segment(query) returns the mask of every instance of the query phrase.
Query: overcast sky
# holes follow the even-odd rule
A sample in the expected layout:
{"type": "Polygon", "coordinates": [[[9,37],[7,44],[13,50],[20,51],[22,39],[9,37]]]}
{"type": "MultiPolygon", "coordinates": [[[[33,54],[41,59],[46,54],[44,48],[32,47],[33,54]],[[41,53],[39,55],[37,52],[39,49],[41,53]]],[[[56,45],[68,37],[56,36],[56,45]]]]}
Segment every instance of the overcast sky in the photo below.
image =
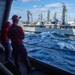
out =
{"type": "Polygon", "coordinates": [[[47,15],[47,11],[50,10],[50,19],[52,19],[55,11],[57,14],[58,21],[59,20],[61,20],[62,16],[62,2],[64,2],[66,6],[67,10],[67,20],[74,20],[75,16],[75,0],[63,0],[65,1],[61,0],[17,0],[13,1],[12,5],[9,19],[11,19],[12,15],[17,14],[18,16],[22,16],[21,20],[23,21],[27,21],[27,10],[28,10],[32,13],[33,17],[33,20],[36,21],[37,21],[38,16],[41,12],[43,16],[43,20],[44,18],[46,21],[47,15]]]}

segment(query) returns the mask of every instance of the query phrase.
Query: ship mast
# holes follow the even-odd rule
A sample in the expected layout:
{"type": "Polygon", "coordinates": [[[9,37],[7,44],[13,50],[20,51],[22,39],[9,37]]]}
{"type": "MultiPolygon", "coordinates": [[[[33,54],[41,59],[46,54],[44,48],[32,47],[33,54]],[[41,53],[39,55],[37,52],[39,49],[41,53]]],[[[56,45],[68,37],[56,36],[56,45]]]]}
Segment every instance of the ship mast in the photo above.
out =
{"type": "Polygon", "coordinates": [[[38,22],[42,22],[42,19],[43,17],[41,12],[38,16],[38,22]]]}
{"type": "Polygon", "coordinates": [[[52,18],[56,19],[56,14],[57,16],[56,10],[54,13],[54,17],[52,18]]]}
{"type": "Polygon", "coordinates": [[[42,22],[43,17],[41,12],[40,17],[40,21],[42,22]]]}
{"type": "Polygon", "coordinates": [[[28,12],[27,10],[27,22],[29,25],[30,15],[31,17],[31,21],[33,21],[32,18],[33,20],[32,15],[29,10],[28,12]]]}
{"type": "Polygon", "coordinates": [[[63,1],[62,6],[62,25],[65,25],[65,16],[67,9],[66,11],[66,7],[63,1]]]}
{"type": "Polygon", "coordinates": [[[47,15],[47,23],[49,23],[50,19],[50,10],[48,10],[47,15]]]}

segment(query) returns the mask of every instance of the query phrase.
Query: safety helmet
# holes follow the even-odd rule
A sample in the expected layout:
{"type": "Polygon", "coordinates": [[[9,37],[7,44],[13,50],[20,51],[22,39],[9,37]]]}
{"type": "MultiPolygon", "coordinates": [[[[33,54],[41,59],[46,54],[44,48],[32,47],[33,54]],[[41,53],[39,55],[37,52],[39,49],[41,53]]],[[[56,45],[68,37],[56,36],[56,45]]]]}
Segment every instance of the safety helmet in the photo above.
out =
{"type": "Polygon", "coordinates": [[[19,21],[19,17],[17,15],[13,15],[11,19],[14,20],[15,20],[19,21]]]}

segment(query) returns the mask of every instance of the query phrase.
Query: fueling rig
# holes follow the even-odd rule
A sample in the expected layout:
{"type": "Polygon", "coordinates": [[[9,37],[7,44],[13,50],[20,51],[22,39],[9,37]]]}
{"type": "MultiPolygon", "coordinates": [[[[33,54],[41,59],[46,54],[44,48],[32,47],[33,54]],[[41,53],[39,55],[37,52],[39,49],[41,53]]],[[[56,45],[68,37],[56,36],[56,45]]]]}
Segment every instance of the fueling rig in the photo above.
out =
{"type": "MultiPolygon", "coordinates": [[[[44,24],[57,24],[59,22],[57,18],[57,12],[55,10],[52,20],[50,18],[50,12],[52,11],[48,10],[47,11],[47,16],[46,20],[43,21],[43,17],[42,13],[38,14],[38,18],[36,22],[36,25],[39,25],[43,23],[44,24]]],[[[60,24],[65,25],[65,23],[68,22],[64,20],[67,20],[67,10],[65,5],[63,1],[62,6],[62,18],[60,24]]],[[[33,19],[32,13],[28,10],[27,13],[27,19],[26,24],[34,24],[33,19]]]]}
{"type": "Polygon", "coordinates": [[[33,20],[32,13],[29,11],[27,11],[27,24],[31,23],[30,22],[30,18],[31,18],[31,22],[33,22],[33,20]]]}

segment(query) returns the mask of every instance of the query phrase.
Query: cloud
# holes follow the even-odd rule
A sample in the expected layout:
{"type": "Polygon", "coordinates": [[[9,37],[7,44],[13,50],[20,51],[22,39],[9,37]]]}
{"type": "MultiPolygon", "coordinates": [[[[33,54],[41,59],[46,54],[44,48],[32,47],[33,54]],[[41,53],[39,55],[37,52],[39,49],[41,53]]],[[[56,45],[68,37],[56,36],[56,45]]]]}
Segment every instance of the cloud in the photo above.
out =
{"type": "MultiPolygon", "coordinates": [[[[33,18],[34,20],[37,20],[38,17],[38,14],[42,13],[43,14],[43,18],[46,19],[47,16],[47,10],[50,10],[50,19],[52,19],[54,15],[55,10],[57,12],[57,17],[60,21],[62,16],[62,4],[61,3],[48,4],[44,5],[41,7],[38,5],[35,4],[35,5],[33,5],[33,8],[29,8],[27,9],[27,8],[22,8],[22,7],[15,6],[12,8],[12,10],[11,10],[12,13],[11,15],[16,14],[22,16],[22,20],[26,21],[26,18],[27,18],[27,12],[26,11],[29,10],[32,14],[33,15],[33,18]]],[[[74,15],[74,13],[71,13],[72,11],[71,11],[74,7],[72,4],[68,4],[67,2],[65,5],[66,5],[68,12],[68,15],[70,15],[72,16],[75,17],[74,15]],[[71,13],[71,14],[70,14],[71,13]]],[[[20,0],[25,2],[29,2],[29,1],[40,1],[40,0],[20,0]]]]}
{"type": "Polygon", "coordinates": [[[22,2],[29,2],[33,0],[31,0],[22,0],[22,2]]]}
{"type": "Polygon", "coordinates": [[[43,5],[43,7],[40,8],[38,8],[38,6],[37,5],[35,5],[33,7],[35,7],[35,8],[32,9],[33,12],[46,12],[47,10],[50,10],[52,12],[61,10],[62,4],[59,3],[55,3],[55,4],[47,4],[47,5],[43,5]],[[37,7],[37,8],[36,7],[37,7]]]}
{"type": "Polygon", "coordinates": [[[41,1],[39,0],[22,0],[22,2],[26,2],[37,1],[41,1]]]}
{"type": "Polygon", "coordinates": [[[32,6],[35,8],[37,8],[37,5],[32,6]]]}
{"type": "Polygon", "coordinates": [[[61,4],[60,3],[57,3],[53,4],[48,4],[43,7],[50,8],[54,8],[61,7],[61,4]]]}
{"type": "Polygon", "coordinates": [[[36,1],[41,1],[39,0],[33,0],[36,1]]]}

